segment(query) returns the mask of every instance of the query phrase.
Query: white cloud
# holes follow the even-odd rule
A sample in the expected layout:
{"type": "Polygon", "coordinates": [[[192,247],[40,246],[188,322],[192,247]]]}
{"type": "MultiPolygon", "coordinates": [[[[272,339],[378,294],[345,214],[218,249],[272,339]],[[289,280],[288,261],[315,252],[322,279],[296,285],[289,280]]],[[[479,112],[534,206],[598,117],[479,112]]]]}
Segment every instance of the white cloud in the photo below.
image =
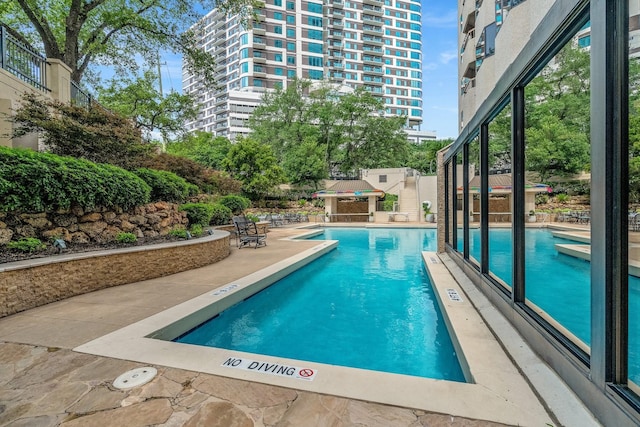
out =
{"type": "Polygon", "coordinates": [[[448,51],[442,52],[439,55],[440,61],[441,63],[446,64],[453,60],[457,60],[458,55],[456,50],[452,50],[448,51]]]}
{"type": "Polygon", "coordinates": [[[426,27],[439,28],[449,28],[457,26],[457,10],[453,9],[447,12],[443,13],[439,13],[429,12],[423,13],[422,19],[423,23],[426,27]]]}
{"type": "Polygon", "coordinates": [[[423,71],[429,71],[434,70],[438,68],[438,64],[433,62],[428,62],[430,63],[423,63],[423,68],[422,66],[423,71]]]}

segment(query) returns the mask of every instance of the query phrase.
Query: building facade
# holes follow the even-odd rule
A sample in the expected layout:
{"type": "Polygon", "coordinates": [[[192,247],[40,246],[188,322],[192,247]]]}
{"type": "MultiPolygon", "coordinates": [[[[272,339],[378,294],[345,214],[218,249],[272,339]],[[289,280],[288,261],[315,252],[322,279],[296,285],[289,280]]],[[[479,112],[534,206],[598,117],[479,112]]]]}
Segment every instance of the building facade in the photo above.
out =
{"type": "Polygon", "coordinates": [[[422,120],[422,52],[421,5],[420,0],[365,0],[317,2],[297,0],[267,0],[263,8],[255,11],[257,18],[251,26],[244,26],[238,16],[228,16],[213,9],[193,27],[198,45],[215,57],[216,63],[215,75],[216,85],[207,87],[200,76],[191,74],[183,67],[183,93],[194,95],[200,106],[198,117],[187,125],[188,130],[204,130],[233,139],[238,135],[248,133],[247,120],[252,110],[258,105],[264,91],[285,86],[294,78],[299,78],[329,82],[341,87],[352,88],[363,87],[383,100],[387,116],[406,115],[408,128],[417,128],[422,120]]]}
{"type": "MultiPolygon", "coordinates": [[[[484,293],[534,350],[558,374],[604,426],[640,426],[640,254],[635,247],[640,240],[640,202],[637,136],[640,129],[640,62],[638,58],[639,0],[540,0],[536,1],[480,0],[459,0],[460,94],[460,135],[439,160],[439,249],[449,255],[478,290],[484,293]],[[537,213],[526,204],[527,180],[532,172],[545,177],[546,170],[567,164],[579,157],[582,169],[590,172],[588,197],[572,227],[578,227],[584,239],[559,242],[554,235],[547,246],[528,221],[537,213]],[[510,190],[502,209],[508,217],[504,224],[496,224],[491,215],[491,204],[497,192],[493,174],[507,159],[511,173],[499,187],[510,190]],[[552,153],[536,166],[535,161],[541,152],[552,153]],[[543,259],[554,261],[544,267],[543,259]]],[[[550,210],[543,228],[559,229],[567,218],[550,210]]],[[[539,231],[551,235],[551,229],[539,231]]]]}

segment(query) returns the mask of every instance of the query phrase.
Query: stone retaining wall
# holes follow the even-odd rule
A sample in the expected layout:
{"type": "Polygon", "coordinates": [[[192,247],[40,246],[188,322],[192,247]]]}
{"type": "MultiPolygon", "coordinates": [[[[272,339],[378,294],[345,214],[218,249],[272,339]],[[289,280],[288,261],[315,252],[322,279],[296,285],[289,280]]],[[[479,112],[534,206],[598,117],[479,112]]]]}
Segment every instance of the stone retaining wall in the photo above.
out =
{"type": "Polygon", "coordinates": [[[211,264],[226,258],[230,253],[229,233],[217,230],[214,235],[191,240],[130,248],[56,256],[0,265],[0,317],[6,316],[70,297],[109,287],[160,277],[211,264]]]}
{"type": "Polygon", "coordinates": [[[135,234],[138,238],[165,235],[178,226],[187,226],[188,222],[186,212],[180,211],[177,204],[158,202],[137,207],[127,212],[115,209],[98,208],[91,211],[86,211],[79,207],[74,207],[66,211],[46,213],[8,213],[0,212],[0,244],[5,244],[11,240],[17,240],[23,237],[36,237],[46,242],[58,238],[73,243],[104,242],[114,241],[119,233],[126,232],[135,234]]]}

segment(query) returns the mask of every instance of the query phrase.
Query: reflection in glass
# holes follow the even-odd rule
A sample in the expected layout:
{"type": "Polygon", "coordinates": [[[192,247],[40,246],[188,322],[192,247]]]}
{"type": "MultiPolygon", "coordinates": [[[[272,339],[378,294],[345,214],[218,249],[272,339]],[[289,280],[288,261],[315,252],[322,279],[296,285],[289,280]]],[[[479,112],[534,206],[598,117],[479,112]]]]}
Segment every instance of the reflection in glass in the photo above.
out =
{"type": "Polygon", "coordinates": [[[630,43],[629,50],[630,54],[629,67],[629,189],[629,205],[628,210],[629,232],[628,236],[629,244],[629,256],[628,311],[629,315],[628,344],[628,374],[629,386],[636,394],[640,394],[640,3],[636,1],[629,1],[629,37],[630,43]]]}
{"type": "Polygon", "coordinates": [[[588,172],[590,168],[590,50],[581,40],[586,40],[591,28],[587,24],[561,49],[525,88],[525,188],[525,211],[529,214],[526,219],[527,229],[525,233],[525,293],[526,303],[585,352],[589,352],[591,324],[591,281],[589,257],[590,245],[590,185],[588,172]],[[566,227],[565,232],[536,230],[538,223],[552,222],[566,227]]]}
{"type": "Polygon", "coordinates": [[[490,275],[506,288],[510,290],[512,281],[512,262],[513,258],[512,237],[512,182],[511,169],[512,165],[511,156],[511,112],[509,104],[489,123],[488,129],[489,133],[489,159],[488,168],[489,194],[488,211],[489,233],[489,269],[490,275]]]}
{"type": "Polygon", "coordinates": [[[479,138],[475,137],[469,144],[469,180],[470,178],[468,199],[469,207],[469,259],[478,266],[480,266],[481,258],[480,220],[480,165],[480,147],[479,138]]]}
{"type": "Polygon", "coordinates": [[[455,214],[457,231],[457,248],[458,252],[462,253],[464,249],[464,232],[463,227],[465,197],[464,196],[464,160],[462,150],[456,155],[456,195],[457,199],[456,206],[456,216],[455,214]]]}

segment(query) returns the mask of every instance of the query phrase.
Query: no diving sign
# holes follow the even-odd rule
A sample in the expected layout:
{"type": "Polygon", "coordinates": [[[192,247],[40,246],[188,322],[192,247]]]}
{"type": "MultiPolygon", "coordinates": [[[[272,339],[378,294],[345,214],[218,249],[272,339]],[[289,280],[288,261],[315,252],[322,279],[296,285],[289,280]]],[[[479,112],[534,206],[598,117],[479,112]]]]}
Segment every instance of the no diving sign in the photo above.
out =
{"type": "Polygon", "coordinates": [[[287,365],[256,361],[248,359],[231,357],[224,361],[221,366],[245,370],[286,377],[310,381],[313,381],[317,372],[315,369],[307,368],[303,368],[287,365]]]}

